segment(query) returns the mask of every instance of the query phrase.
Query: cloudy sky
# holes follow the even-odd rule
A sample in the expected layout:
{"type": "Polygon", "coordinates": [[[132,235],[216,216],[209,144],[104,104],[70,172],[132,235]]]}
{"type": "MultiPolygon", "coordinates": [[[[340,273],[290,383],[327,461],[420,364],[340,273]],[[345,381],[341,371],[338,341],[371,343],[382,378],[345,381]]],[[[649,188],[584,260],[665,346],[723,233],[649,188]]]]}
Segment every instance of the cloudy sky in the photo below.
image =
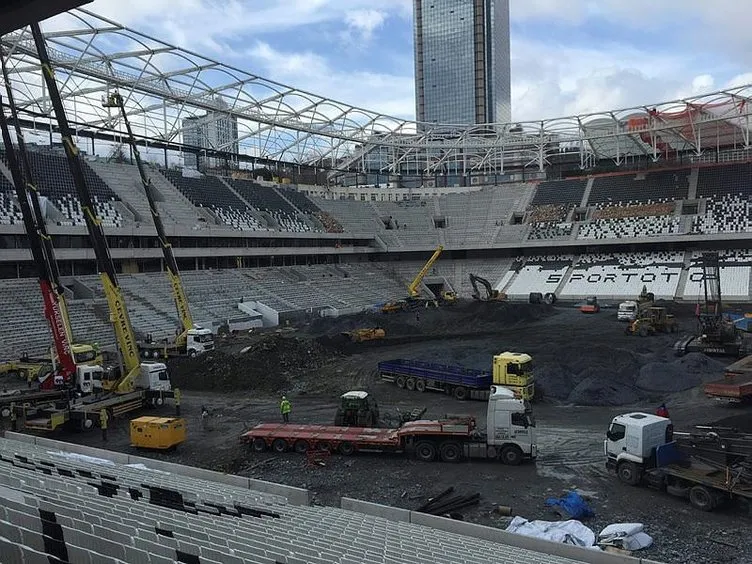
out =
{"type": "MultiPolygon", "coordinates": [[[[752,12],[752,4],[735,0],[628,0],[511,0],[513,120],[518,121],[552,117],[659,102],[752,82],[752,37],[747,33],[752,12]]],[[[86,8],[161,39],[262,76],[358,106],[400,117],[414,118],[413,48],[412,43],[412,0],[96,0],[86,8]]]]}

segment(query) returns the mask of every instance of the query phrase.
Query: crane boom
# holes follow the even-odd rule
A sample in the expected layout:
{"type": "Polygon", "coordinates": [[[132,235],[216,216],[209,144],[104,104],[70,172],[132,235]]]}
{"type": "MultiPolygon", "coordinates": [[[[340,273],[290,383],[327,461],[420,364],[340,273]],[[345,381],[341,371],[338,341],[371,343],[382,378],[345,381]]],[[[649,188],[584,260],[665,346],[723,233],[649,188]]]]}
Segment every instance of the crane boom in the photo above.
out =
{"type": "Polygon", "coordinates": [[[420,294],[419,289],[420,285],[432,266],[438,259],[443,251],[444,247],[439,245],[433,254],[425,264],[421,270],[408,287],[409,297],[416,297],[420,294]]]}
{"type": "Polygon", "coordinates": [[[122,291],[118,283],[115,269],[100,219],[97,214],[93,200],[85,179],[83,169],[67,118],[41,30],[38,23],[31,23],[31,28],[36,48],[41,64],[43,76],[58,123],[59,131],[83,213],[90,241],[94,251],[100,276],[124,366],[123,373],[114,386],[115,391],[123,393],[133,390],[141,368],[138,347],[122,291]]]}
{"type": "Polygon", "coordinates": [[[36,224],[36,231],[46,256],[46,267],[48,271],[49,281],[56,293],[61,315],[65,328],[69,343],[73,344],[73,333],[56,257],[52,240],[46,228],[46,223],[41,208],[38,189],[17,114],[14,97],[4,55],[0,48],[0,60],[10,114],[13,121],[25,181],[24,189],[30,202],[36,224]]]}
{"type": "Polygon", "coordinates": [[[29,199],[21,169],[13,149],[12,141],[5,112],[2,108],[2,97],[0,94],[0,125],[3,142],[6,148],[6,153],[25,227],[29,240],[32,256],[38,270],[38,277],[43,297],[45,316],[49,323],[58,360],[64,381],[69,383],[75,374],[76,366],[65,318],[65,311],[61,306],[60,296],[57,292],[52,279],[49,257],[46,255],[39,229],[29,203],[29,199]]]}
{"type": "Polygon", "coordinates": [[[183,346],[187,343],[187,335],[194,325],[187,298],[171,243],[168,241],[160,213],[157,208],[153,185],[147,174],[139,152],[125,108],[122,96],[117,91],[107,97],[103,103],[104,107],[113,107],[119,109],[128,134],[128,140],[133,152],[140,177],[148,202],[151,214],[162,250],[169,281],[172,289],[172,293],[182,330],[175,340],[176,344],[183,346]]]}

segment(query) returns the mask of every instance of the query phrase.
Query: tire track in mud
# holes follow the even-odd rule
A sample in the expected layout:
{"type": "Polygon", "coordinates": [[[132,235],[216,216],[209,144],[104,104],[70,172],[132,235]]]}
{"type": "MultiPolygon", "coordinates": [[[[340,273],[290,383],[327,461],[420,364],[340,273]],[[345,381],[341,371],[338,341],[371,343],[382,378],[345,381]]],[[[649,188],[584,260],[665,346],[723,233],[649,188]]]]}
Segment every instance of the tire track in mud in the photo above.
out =
{"type": "Polygon", "coordinates": [[[604,431],[599,430],[537,426],[538,457],[536,463],[536,470],[540,476],[564,479],[585,478],[601,474],[605,463],[605,456],[603,452],[604,431]]]}

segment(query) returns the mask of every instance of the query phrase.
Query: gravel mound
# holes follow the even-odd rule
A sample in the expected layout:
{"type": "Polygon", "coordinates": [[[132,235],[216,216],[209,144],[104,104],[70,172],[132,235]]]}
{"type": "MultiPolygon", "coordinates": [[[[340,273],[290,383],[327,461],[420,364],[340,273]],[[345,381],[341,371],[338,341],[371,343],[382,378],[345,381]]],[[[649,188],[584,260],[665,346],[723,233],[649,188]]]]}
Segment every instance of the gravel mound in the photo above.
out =
{"type": "Polygon", "coordinates": [[[569,396],[574,386],[574,378],[572,374],[560,365],[551,363],[535,368],[536,388],[546,399],[566,400],[569,396]]]}
{"type": "Polygon", "coordinates": [[[331,349],[323,347],[319,343],[276,334],[265,337],[251,344],[245,352],[230,354],[217,350],[195,358],[178,358],[170,361],[169,368],[173,385],[187,390],[227,392],[245,391],[253,393],[277,393],[288,390],[299,380],[308,379],[315,370],[328,363],[336,354],[331,349]]]}
{"type": "Polygon", "coordinates": [[[589,376],[584,379],[572,390],[567,399],[568,402],[580,405],[613,406],[626,405],[635,403],[639,401],[640,397],[634,389],[627,385],[605,380],[601,377],[597,376],[589,376]]]}
{"type": "Polygon", "coordinates": [[[710,358],[700,353],[691,353],[685,356],[669,362],[654,362],[645,364],[640,370],[634,385],[643,390],[662,392],[678,392],[687,390],[698,386],[705,382],[721,377],[725,365],[721,362],[710,358]]]}

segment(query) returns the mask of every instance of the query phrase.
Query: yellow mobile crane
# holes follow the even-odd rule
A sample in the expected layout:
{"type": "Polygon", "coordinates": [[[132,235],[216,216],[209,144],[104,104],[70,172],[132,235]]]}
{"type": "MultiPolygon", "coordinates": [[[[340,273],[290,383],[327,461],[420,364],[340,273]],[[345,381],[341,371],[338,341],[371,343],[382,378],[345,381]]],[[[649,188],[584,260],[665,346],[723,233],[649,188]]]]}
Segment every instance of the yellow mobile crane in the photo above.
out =
{"type": "Polygon", "coordinates": [[[112,392],[99,396],[93,401],[83,401],[69,400],[63,407],[60,403],[45,407],[38,405],[26,407],[23,416],[25,427],[45,431],[54,430],[67,422],[78,423],[83,430],[92,427],[103,409],[113,416],[118,416],[149,404],[162,405],[165,397],[174,397],[165,363],[141,363],[135,336],[104,233],[101,220],[97,216],[95,205],[85,179],[78,149],[74,142],[41,30],[37,23],[32,23],[31,29],[43,72],[43,76],[57,120],[62,142],[83,212],[89,236],[95,255],[117,342],[122,358],[123,369],[116,379],[111,381],[109,386],[104,386],[112,392]]]}
{"type": "MultiPolygon", "coordinates": [[[[441,255],[444,249],[443,245],[439,245],[420,271],[413,280],[408,287],[408,301],[413,300],[419,300],[420,292],[419,288],[425,277],[441,255]]],[[[456,294],[451,291],[442,291],[439,297],[438,295],[439,300],[445,303],[454,303],[456,300],[456,294]]]]}
{"type": "Polygon", "coordinates": [[[165,341],[161,343],[148,341],[138,341],[138,347],[145,358],[154,358],[183,355],[194,357],[214,349],[214,338],[211,330],[195,326],[193,320],[172,247],[167,238],[160,214],[157,208],[153,185],[147,174],[138,149],[127,114],[122,96],[116,91],[107,96],[102,103],[105,108],[115,108],[119,110],[127,131],[129,143],[132,149],[141,180],[149,205],[151,214],[162,250],[168,278],[171,286],[173,298],[182,329],[173,342],[165,341]]]}

